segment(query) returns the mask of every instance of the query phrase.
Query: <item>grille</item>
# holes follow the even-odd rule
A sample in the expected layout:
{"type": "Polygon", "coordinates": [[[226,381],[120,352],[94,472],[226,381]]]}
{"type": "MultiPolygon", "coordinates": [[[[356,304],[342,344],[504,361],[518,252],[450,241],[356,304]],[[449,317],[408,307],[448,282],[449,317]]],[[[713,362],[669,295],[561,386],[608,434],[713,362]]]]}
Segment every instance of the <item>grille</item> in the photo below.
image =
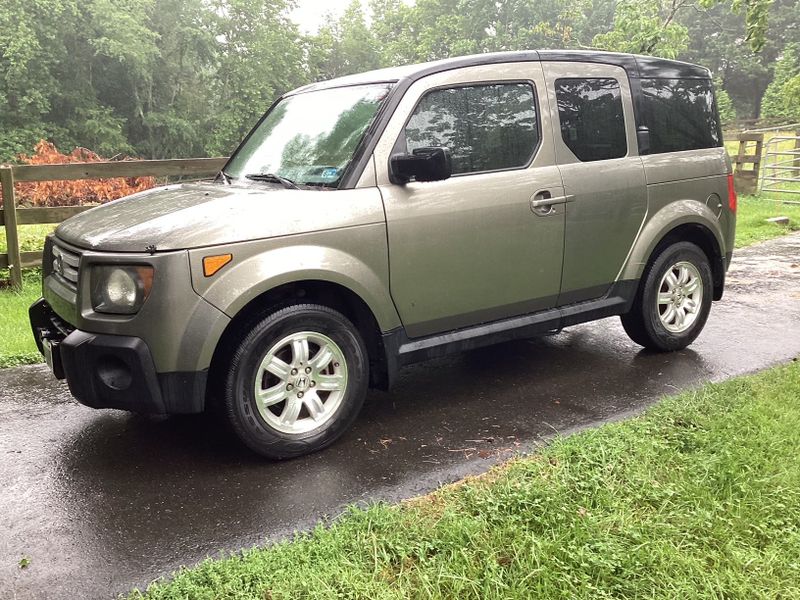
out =
{"type": "Polygon", "coordinates": [[[51,312],[50,317],[50,321],[54,327],[61,335],[65,337],[69,335],[75,328],[70,324],[65,321],[53,312],[51,312]]]}
{"type": "Polygon", "coordinates": [[[53,273],[57,275],[73,288],[77,289],[79,270],[80,254],[63,246],[56,242],[53,244],[52,253],[53,260],[52,265],[53,273]]]}

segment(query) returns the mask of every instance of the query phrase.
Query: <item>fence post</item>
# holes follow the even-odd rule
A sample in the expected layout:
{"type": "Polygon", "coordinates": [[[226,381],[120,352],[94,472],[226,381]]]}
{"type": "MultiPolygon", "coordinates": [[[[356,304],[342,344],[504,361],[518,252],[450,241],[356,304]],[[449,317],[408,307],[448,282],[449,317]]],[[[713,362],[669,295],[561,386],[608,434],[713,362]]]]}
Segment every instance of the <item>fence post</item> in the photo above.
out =
{"type": "Polygon", "coordinates": [[[794,151],[798,153],[795,156],[794,167],[800,168],[800,129],[797,129],[795,132],[794,151]]]}
{"type": "Polygon", "coordinates": [[[733,157],[734,167],[734,183],[737,194],[742,195],[747,195],[755,193],[758,188],[759,176],[761,167],[764,133],[756,133],[742,132],[737,135],[739,146],[737,155],[733,157]],[[754,154],[748,154],[748,149],[747,147],[749,142],[755,142],[755,149],[754,154]],[[745,168],[748,164],[753,166],[749,169],[745,168]]]}
{"type": "Polygon", "coordinates": [[[2,193],[6,236],[10,278],[12,287],[18,290],[22,289],[21,257],[18,234],[17,224],[16,203],[14,187],[14,180],[12,166],[0,166],[0,183],[2,187],[2,193]]]}

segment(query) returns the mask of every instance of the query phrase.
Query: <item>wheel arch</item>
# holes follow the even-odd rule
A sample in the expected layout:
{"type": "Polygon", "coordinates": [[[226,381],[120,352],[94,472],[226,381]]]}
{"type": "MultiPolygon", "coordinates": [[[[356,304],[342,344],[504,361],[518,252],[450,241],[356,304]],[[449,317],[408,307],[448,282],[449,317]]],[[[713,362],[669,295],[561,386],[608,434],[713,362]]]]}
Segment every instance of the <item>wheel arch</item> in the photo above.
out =
{"type": "Polygon", "coordinates": [[[244,332],[268,314],[285,306],[297,303],[319,304],[336,310],[349,319],[360,333],[367,348],[370,367],[370,386],[387,390],[389,382],[386,354],[381,328],[373,311],[364,299],[350,288],[340,283],[324,279],[299,279],[271,287],[254,296],[235,313],[220,337],[213,354],[210,367],[210,374],[219,373],[225,364],[225,359],[233,350],[244,332]]]}
{"type": "Polygon", "coordinates": [[[724,248],[725,244],[719,222],[713,212],[705,205],[695,201],[687,201],[673,202],[654,215],[645,226],[635,243],[620,279],[625,280],[641,280],[646,268],[663,248],[678,241],[688,241],[697,245],[707,256],[711,264],[713,280],[713,300],[720,300],[723,294],[726,269],[724,248]]]}

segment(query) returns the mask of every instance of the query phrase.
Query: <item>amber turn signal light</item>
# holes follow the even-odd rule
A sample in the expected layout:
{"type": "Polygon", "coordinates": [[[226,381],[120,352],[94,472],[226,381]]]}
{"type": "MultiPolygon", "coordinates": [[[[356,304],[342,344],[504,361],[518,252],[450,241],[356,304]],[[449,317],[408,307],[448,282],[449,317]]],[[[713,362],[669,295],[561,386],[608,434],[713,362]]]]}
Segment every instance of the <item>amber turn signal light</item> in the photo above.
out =
{"type": "Polygon", "coordinates": [[[221,269],[230,262],[232,261],[232,254],[219,255],[207,256],[203,258],[203,272],[206,277],[210,277],[217,273],[221,269]]]}

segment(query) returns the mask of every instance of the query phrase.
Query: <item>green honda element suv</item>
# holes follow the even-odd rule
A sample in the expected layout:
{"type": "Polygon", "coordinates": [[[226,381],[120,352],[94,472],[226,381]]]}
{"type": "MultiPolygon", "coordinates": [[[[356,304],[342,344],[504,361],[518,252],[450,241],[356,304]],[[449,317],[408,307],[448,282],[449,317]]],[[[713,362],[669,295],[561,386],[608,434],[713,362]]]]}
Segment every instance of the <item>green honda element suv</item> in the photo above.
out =
{"type": "Polygon", "coordinates": [[[167,185],[101,206],[67,220],[45,242],[42,298],[29,309],[35,338],[57,378],[65,378],[74,397],[87,406],[150,413],[197,413],[216,405],[245,445],[267,457],[288,458],[322,448],[336,440],[356,419],[369,387],[388,388],[402,365],[507,340],[544,334],[579,323],[619,314],[632,341],[656,351],[686,348],[703,329],[713,301],[721,298],[734,243],[736,200],[708,69],[693,65],[641,56],[597,52],[529,51],[479,55],[369,72],[305,86],[278,98],[212,182],[167,185]]]}

